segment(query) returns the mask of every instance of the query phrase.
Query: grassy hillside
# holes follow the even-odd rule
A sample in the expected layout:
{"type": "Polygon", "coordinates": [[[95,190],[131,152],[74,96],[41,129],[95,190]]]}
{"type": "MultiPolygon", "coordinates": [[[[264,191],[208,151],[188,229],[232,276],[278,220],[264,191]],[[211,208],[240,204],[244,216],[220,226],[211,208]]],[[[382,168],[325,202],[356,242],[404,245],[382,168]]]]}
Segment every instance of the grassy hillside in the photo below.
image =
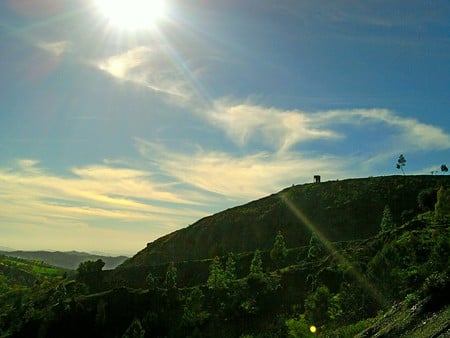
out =
{"type": "Polygon", "coordinates": [[[307,244],[311,235],[311,226],[317,229],[330,241],[341,241],[367,238],[378,233],[383,210],[387,204],[390,208],[395,222],[402,223],[402,216],[416,214],[420,211],[417,205],[417,196],[422,190],[450,184],[450,176],[389,176],[326,182],[322,183],[298,185],[261,199],[202,219],[188,227],[167,235],[149,244],[132,258],[124,262],[118,269],[132,268],[138,266],[156,266],[172,261],[177,262],[210,258],[228,252],[237,253],[269,249],[277,232],[281,230],[286,239],[287,247],[299,247],[307,244]],[[298,218],[298,210],[304,217],[298,218]],[[293,206],[297,211],[293,211],[293,206]]]}
{"type": "Polygon", "coordinates": [[[64,275],[71,272],[70,270],[58,268],[47,264],[41,261],[33,261],[0,255],[0,293],[4,294],[15,288],[22,288],[31,287],[48,279],[64,275]]]}
{"type": "Polygon", "coordinates": [[[83,252],[69,251],[71,252],[61,252],[57,251],[53,252],[45,251],[10,251],[4,252],[0,251],[0,254],[7,256],[21,258],[25,259],[42,261],[50,265],[67,269],[75,270],[81,262],[90,260],[94,261],[101,258],[105,263],[105,269],[113,269],[126,260],[128,258],[124,256],[110,257],[112,256],[95,255],[83,252]]]}
{"type": "Polygon", "coordinates": [[[54,293],[55,290],[72,271],[51,266],[41,261],[32,261],[0,255],[0,337],[8,337],[10,332],[20,328],[23,322],[33,311],[33,304],[50,304],[49,295],[54,293]]]}

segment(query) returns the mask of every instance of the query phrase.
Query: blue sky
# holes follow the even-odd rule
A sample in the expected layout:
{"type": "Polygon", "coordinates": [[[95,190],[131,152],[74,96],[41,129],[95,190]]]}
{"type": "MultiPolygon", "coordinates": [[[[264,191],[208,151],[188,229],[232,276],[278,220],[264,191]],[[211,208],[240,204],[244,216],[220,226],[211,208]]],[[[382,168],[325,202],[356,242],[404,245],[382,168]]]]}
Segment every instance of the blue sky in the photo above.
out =
{"type": "Polygon", "coordinates": [[[408,174],[427,174],[450,162],[450,22],[450,5],[448,1],[220,1],[216,0],[166,1],[165,11],[150,27],[126,27],[104,12],[95,0],[9,0],[0,2],[0,246],[21,249],[81,250],[132,254],[160,236],[191,224],[202,217],[278,191],[290,185],[311,182],[313,175],[319,174],[326,180],[398,174],[395,164],[400,153],[407,159],[405,170],[408,174]]]}

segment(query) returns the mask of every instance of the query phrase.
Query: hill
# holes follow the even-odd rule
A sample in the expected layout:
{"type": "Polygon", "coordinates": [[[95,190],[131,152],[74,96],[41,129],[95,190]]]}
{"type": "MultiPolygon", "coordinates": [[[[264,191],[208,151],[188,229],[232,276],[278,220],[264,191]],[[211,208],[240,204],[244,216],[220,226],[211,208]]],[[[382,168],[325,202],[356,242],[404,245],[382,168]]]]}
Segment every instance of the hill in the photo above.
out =
{"type": "MultiPolygon", "coordinates": [[[[153,247],[160,239],[114,270],[102,271],[102,263],[88,262],[73,281],[69,278],[36,283],[19,297],[8,297],[8,304],[0,314],[0,337],[9,337],[289,337],[446,337],[450,332],[449,321],[450,287],[450,177],[417,176],[412,178],[396,176],[331,182],[289,188],[260,200],[206,218],[187,228],[164,237],[166,243],[187,231],[203,229],[204,239],[216,229],[206,227],[211,223],[223,230],[233,227],[233,222],[225,222],[228,216],[243,224],[252,219],[260,226],[280,230],[278,258],[273,253],[275,235],[265,240],[269,243],[265,249],[252,251],[249,246],[232,255],[222,243],[235,234],[223,233],[213,242],[206,242],[226,253],[220,257],[207,257],[212,251],[204,250],[206,256],[192,255],[195,259],[186,259],[158,265],[156,261],[136,260],[153,256],[142,254],[153,247]],[[261,213],[261,219],[249,217],[257,215],[254,209],[261,213]],[[276,222],[290,226],[276,227],[276,222]],[[328,229],[329,223],[339,229],[328,229]]],[[[257,228],[247,227],[248,242],[258,248],[263,241],[254,239],[257,228]]]]}
{"type": "Polygon", "coordinates": [[[99,259],[103,260],[105,263],[105,269],[113,269],[126,260],[128,258],[124,256],[111,257],[111,256],[96,255],[88,253],[74,251],[66,252],[54,251],[56,252],[44,251],[0,251],[0,254],[7,256],[37,261],[41,261],[53,266],[73,270],[75,270],[81,262],[90,260],[95,261],[99,259]]]}
{"type": "Polygon", "coordinates": [[[41,261],[33,261],[0,255],[0,337],[9,337],[9,334],[21,326],[23,320],[30,314],[33,304],[49,304],[50,301],[49,296],[54,294],[54,290],[70,275],[72,271],[51,266],[41,261]]]}
{"type": "Polygon", "coordinates": [[[383,211],[386,205],[390,207],[394,221],[399,224],[421,211],[417,204],[418,193],[427,189],[436,189],[443,185],[450,185],[450,176],[399,176],[375,177],[299,185],[288,188],[276,194],[206,217],[187,227],[167,235],[147,244],[145,248],[119,266],[117,270],[145,266],[155,266],[165,264],[172,261],[177,262],[206,259],[229,252],[239,253],[270,249],[277,231],[281,231],[285,237],[287,247],[300,247],[308,244],[313,229],[320,232],[330,241],[343,241],[368,238],[378,233],[383,211]]]}
{"type": "Polygon", "coordinates": [[[65,275],[71,271],[64,269],[49,265],[41,261],[33,261],[0,255],[0,288],[1,294],[7,293],[11,289],[15,288],[30,287],[42,282],[49,278],[52,278],[65,275]]]}
{"type": "MultiPolygon", "coordinates": [[[[433,211],[419,215],[402,225],[389,228],[366,240],[356,240],[331,244],[332,250],[323,250],[313,258],[301,248],[294,263],[288,258],[278,269],[268,266],[267,257],[263,257],[262,270],[256,271],[247,265],[247,254],[234,256],[236,272],[246,269],[246,273],[227,273],[218,278],[225,278],[226,284],[214,282],[208,277],[193,287],[180,287],[175,272],[174,283],[169,282],[167,272],[152,282],[147,278],[147,288],[136,289],[125,286],[96,289],[103,278],[101,270],[74,281],[56,285],[37,301],[33,299],[31,311],[29,300],[22,302],[19,313],[25,314],[16,327],[6,328],[13,337],[259,337],[415,337],[447,337],[449,332],[449,281],[450,217],[436,218],[433,211]],[[314,335],[310,331],[311,324],[318,330],[314,335]]],[[[17,318],[17,311],[11,309],[6,318],[17,318]]],[[[210,277],[214,271],[210,267],[210,277]]]]}

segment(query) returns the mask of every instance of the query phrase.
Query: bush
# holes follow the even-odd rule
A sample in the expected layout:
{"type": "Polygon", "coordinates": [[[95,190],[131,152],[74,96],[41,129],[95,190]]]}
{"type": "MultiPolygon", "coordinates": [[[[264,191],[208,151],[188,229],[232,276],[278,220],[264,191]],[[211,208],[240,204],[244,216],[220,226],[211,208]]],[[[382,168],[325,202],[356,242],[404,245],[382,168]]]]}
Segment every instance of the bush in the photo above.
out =
{"type": "Polygon", "coordinates": [[[436,189],[432,188],[422,190],[418,195],[417,198],[417,202],[421,210],[425,211],[429,211],[433,210],[435,205],[437,201],[437,193],[436,189]]]}
{"type": "Polygon", "coordinates": [[[307,338],[310,337],[314,337],[314,334],[310,331],[310,327],[311,327],[307,322],[304,315],[302,315],[297,319],[289,319],[285,322],[287,327],[289,336],[291,337],[298,338],[303,337],[307,338]]]}
{"type": "Polygon", "coordinates": [[[315,325],[318,326],[323,324],[330,319],[328,311],[329,306],[330,302],[330,293],[329,289],[325,286],[320,286],[311,294],[305,299],[305,318],[315,325]]]}

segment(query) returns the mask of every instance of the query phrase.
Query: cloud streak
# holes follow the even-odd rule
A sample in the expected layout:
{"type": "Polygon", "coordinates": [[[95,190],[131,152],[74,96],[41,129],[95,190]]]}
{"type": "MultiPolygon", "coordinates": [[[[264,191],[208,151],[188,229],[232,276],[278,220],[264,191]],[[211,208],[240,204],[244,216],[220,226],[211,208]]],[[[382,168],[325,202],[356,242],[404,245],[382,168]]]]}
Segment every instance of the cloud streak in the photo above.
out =
{"type": "Polygon", "coordinates": [[[216,101],[214,109],[204,114],[206,120],[214,126],[224,131],[227,136],[239,146],[243,146],[252,141],[257,142],[278,152],[287,152],[296,145],[318,140],[329,142],[333,142],[345,140],[350,136],[349,127],[356,128],[362,131],[369,127],[377,127],[380,132],[379,143],[384,144],[388,138],[395,147],[394,152],[412,150],[442,150],[450,148],[450,135],[440,128],[414,119],[400,116],[387,109],[367,109],[333,110],[321,112],[306,112],[298,110],[284,110],[247,103],[229,103],[225,101],[216,101]]]}
{"type": "Polygon", "coordinates": [[[383,126],[393,128],[393,136],[396,140],[400,149],[409,150],[441,150],[450,149],[450,135],[440,128],[432,125],[421,122],[416,119],[400,116],[387,109],[355,109],[351,110],[337,110],[318,113],[316,122],[327,126],[338,125],[349,125],[356,126],[362,129],[366,126],[380,124],[383,126]]]}
{"type": "Polygon", "coordinates": [[[110,167],[103,165],[85,167],[72,169],[70,175],[62,176],[49,173],[40,167],[37,161],[25,159],[17,161],[15,166],[0,169],[0,184],[2,188],[0,195],[0,213],[2,217],[2,237],[7,238],[9,232],[13,232],[18,225],[40,229],[44,231],[55,228],[63,228],[67,226],[93,230],[98,228],[117,229],[122,228],[132,232],[146,233],[141,242],[165,234],[168,229],[176,229],[204,215],[196,201],[190,200],[169,191],[166,186],[154,182],[149,172],[134,169],[110,167]]]}
{"type": "Polygon", "coordinates": [[[57,41],[49,42],[43,41],[39,41],[37,42],[36,43],[36,47],[50,54],[55,57],[61,57],[63,54],[67,52],[71,44],[67,41],[57,41]]]}
{"type": "Polygon", "coordinates": [[[269,194],[280,190],[285,187],[295,183],[311,181],[312,175],[318,172],[329,177],[345,177],[348,169],[348,158],[341,158],[329,155],[314,155],[297,152],[273,153],[264,151],[240,156],[225,152],[200,150],[189,154],[171,151],[159,145],[140,139],[136,139],[137,145],[142,155],[152,161],[156,162],[161,171],[171,178],[201,190],[221,195],[229,200],[242,202],[269,194]]]}
{"type": "Polygon", "coordinates": [[[238,144],[242,146],[252,139],[263,139],[267,145],[274,147],[280,151],[285,151],[290,149],[294,145],[300,142],[318,139],[337,139],[342,137],[339,133],[318,126],[314,126],[314,116],[300,111],[284,111],[274,108],[268,108],[247,103],[233,104],[218,101],[214,106],[214,110],[206,113],[207,119],[215,126],[224,130],[229,137],[238,144]]]}
{"type": "Polygon", "coordinates": [[[184,100],[188,100],[192,95],[189,84],[185,79],[182,73],[161,48],[152,48],[144,46],[139,46],[122,53],[108,57],[95,63],[97,68],[122,81],[128,81],[145,87],[155,92],[178,98],[184,100]]]}

